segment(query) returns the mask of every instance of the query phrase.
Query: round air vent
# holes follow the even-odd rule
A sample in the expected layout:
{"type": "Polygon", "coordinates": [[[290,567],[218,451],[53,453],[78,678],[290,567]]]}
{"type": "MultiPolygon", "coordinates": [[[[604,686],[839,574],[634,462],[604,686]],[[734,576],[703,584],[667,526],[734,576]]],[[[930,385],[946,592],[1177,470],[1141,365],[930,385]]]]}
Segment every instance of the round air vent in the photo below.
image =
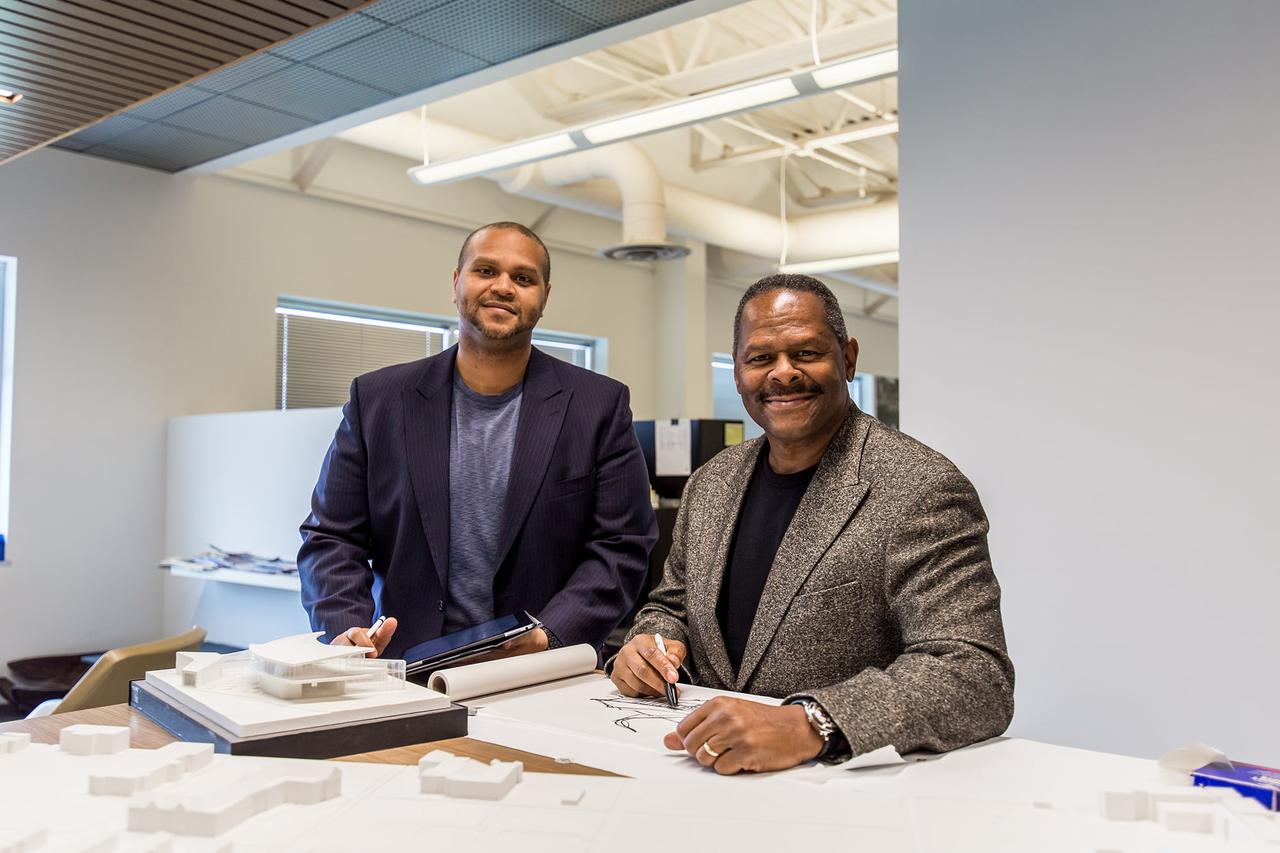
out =
{"type": "Polygon", "coordinates": [[[668,243],[631,243],[606,247],[599,250],[600,255],[610,259],[624,261],[666,261],[680,259],[690,254],[690,249],[683,245],[668,243]]]}

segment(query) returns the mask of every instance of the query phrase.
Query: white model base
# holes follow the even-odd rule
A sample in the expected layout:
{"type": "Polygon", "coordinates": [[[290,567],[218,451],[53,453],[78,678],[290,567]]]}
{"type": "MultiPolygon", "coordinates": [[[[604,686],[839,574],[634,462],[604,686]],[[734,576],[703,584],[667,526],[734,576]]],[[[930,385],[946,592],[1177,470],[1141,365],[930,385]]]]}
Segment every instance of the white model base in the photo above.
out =
{"type": "Polygon", "coordinates": [[[59,743],[63,752],[73,755],[112,755],[129,748],[129,731],[128,727],[86,725],[78,724],[61,729],[59,743]]]}
{"type": "Polygon", "coordinates": [[[455,755],[442,750],[433,750],[422,757],[418,764],[421,793],[442,794],[452,797],[471,799],[496,800],[503,799],[522,778],[523,764],[519,762],[503,762],[495,759],[488,764],[469,758],[455,755]]]}

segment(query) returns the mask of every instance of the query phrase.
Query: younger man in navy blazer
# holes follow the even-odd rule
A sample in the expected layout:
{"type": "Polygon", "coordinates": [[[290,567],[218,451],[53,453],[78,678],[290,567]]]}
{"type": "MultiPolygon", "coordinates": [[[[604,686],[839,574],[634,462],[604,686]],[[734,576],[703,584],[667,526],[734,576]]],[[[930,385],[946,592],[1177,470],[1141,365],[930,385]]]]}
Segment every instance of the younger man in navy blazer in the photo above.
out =
{"type": "Polygon", "coordinates": [[[298,558],[303,601],[315,630],[324,630],[327,641],[371,646],[371,653],[398,658],[414,644],[503,614],[529,611],[546,626],[515,640],[509,653],[525,653],[563,644],[587,643],[598,648],[629,611],[643,583],[656,532],[644,460],[632,428],[627,387],[613,380],[560,361],[532,348],[531,339],[550,292],[550,260],[544,243],[524,226],[505,222],[480,227],[464,241],[452,287],[460,319],[459,344],[436,356],[359,376],[352,384],[343,419],[321,469],[298,558]],[[365,629],[378,613],[389,617],[370,642],[365,629]]]}

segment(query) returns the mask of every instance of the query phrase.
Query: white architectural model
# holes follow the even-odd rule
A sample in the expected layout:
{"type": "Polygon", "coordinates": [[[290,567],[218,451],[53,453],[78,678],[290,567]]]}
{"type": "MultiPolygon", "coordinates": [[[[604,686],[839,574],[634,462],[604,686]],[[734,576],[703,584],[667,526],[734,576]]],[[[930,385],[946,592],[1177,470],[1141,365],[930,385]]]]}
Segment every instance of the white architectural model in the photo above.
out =
{"type": "Polygon", "coordinates": [[[110,755],[129,749],[129,729],[125,727],[88,725],[80,724],[66,727],[60,731],[60,746],[63,752],[74,755],[110,755]]]}
{"type": "Polygon", "coordinates": [[[184,687],[215,688],[220,682],[245,678],[247,671],[259,688],[270,695],[290,700],[340,696],[356,683],[363,689],[396,689],[405,684],[405,661],[365,658],[366,649],[358,646],[329,645],[319,641],[320,632],[290,636],[266,643],[251,645],[248,651],[224,655],[196,652],[179,653],[176,665],[184,687]]]}
{"type": "Polygon", "coordinates": [[[501,800],[522,778],[523,764],[519,762],[503,762],[496,759],[487,764],[467,757],[457,756],[442,750],[433,750],[422,757],[418,764],[420,787],[422,793],[434,794],[438,793],[451,797],[490,800],[501,800]]]}

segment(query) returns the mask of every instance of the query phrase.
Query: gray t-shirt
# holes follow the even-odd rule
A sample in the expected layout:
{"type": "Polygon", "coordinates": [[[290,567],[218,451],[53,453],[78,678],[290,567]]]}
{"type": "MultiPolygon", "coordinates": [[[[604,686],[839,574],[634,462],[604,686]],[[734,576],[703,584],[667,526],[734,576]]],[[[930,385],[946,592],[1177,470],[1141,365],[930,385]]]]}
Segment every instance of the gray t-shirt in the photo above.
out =
{"type": "Polygon", "coordinates": [[[496,561],[521,400],[522,383],[499,395],[482,395],[469,388],[455,370],[454,378],[449,462],[450,540],[447,585],[448,600],[444,625],[445,633],[456,631],[494,618],[493,581],[498,568],[496,561]]]}

